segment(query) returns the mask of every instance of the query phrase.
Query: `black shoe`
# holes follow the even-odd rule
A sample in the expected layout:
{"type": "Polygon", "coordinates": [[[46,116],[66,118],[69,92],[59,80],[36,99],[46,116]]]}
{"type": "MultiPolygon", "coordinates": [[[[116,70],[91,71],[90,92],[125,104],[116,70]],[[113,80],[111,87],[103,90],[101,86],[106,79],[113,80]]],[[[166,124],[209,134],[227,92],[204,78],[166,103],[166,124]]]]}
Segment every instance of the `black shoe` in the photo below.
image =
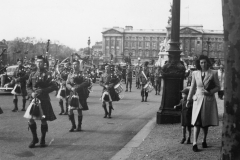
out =
{"type": "Polygon", "coordinates": [[[40,147],[42,147],[42,148],[47,146],[45,142],[45,138],[44,140],[41,139],[40,143],[40,147]]]}
{"type": "Polygon", "coordinates": [[[183,144],[186,140],[186,138],[183,138],[180,143],[181,144],[183,144]]]}
{"type": "Polygon", "coordinates": [[[193,150],[194,152],[198,152],[198,148],[196,143],[194,146],[193,144],[193,150]]]}
{"type": "Polygon", "coordinates": [[[187,139],[187,144],[191,144],[190,138],[187,139]]]}
{"type": "Polygon", "coordinates": [[[66,113],[63,113],[63,115],[68,115],[68,112],[64,112],[66,113]]]}
{"type": "Polygon", "coordinates": [[[72,126],[72,127],[69,131],[69,132],[73,132],[76,128],[76,125],[72,126]]]}
{"type": "Polygon", "coordinates": [[[39,141],[39,139],[38,138],[34,138],[32,142],[29,144],[29,148],[34,148],[35,147],[35,143],[36,145],[39,141]]]}
{"type": "Polygon", "coordinates": [[[154,94],[157,95],[157,94],[158,93],[154,94]]]}
{"type": "Polygon", "coordinates": [[[59,115],[63,115],[64,113],[65,112],[60,112],[59,115]]]}
{"type": "Polygon", "coordinates": [[[128,90],[125,90],[125,92],[128,92],[128,90]]]}
{"type": "Polygon", "coordinates": [[[206,142],[202,142],[202,148],[207,148],[208,147],[206,142]]]}
{"type": "Polygon", "coordinates": [[[18,112],[18,109],[15,108],[11,111],[14,112],[18,112]]]}
{"type": "Polygon", "coordinates": [[[21,111],[26,111],[25,107],[24,109],[23,107],[21,111]]]}

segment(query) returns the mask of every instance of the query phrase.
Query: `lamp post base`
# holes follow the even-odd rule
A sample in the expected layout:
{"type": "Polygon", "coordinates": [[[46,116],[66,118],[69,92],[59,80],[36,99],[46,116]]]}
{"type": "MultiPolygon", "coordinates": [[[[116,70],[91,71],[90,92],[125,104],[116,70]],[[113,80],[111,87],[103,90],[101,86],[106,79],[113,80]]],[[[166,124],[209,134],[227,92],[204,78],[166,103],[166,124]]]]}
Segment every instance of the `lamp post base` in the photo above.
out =
{"type": "Polygon", "coordinates": [[[156,123],[159,124],[167,124],[180,123],[181,121],[181,115],[179,114],[166,113],[158,111],[157,114],[156,119],[156,123]]]}

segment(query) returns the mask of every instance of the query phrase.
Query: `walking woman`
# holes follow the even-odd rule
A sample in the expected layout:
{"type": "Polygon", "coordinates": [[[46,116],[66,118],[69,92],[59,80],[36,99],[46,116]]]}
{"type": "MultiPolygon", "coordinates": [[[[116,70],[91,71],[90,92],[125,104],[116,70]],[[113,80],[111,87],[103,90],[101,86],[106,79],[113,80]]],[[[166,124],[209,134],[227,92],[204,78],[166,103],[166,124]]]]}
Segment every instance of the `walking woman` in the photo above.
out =
{"type": "Polygon", "coordinates": [[[196,65],[197,71],[192,72],[192,80],[190,89],[189,94],[187,100],[187,104],[188,108],[190,105],[189,101],[193,98],[193,103],[192,118],[191,122],[194,127],[193,142],[193,151],[196,152],[198,151],[197,142],[198,136],[201,128],[203,129],[203,133],[204,135],[202,143],[202,148],[207,148],[207,142],[206,142],[208,131],[209,126],[219,126],[218,112],[216,99],[214,94],[219,91],[220,87],[219,82],[217,71],[211,70],[210,68],[211,64],[210,61],[207,56],[201,55],[196,61],[196,65]]]}

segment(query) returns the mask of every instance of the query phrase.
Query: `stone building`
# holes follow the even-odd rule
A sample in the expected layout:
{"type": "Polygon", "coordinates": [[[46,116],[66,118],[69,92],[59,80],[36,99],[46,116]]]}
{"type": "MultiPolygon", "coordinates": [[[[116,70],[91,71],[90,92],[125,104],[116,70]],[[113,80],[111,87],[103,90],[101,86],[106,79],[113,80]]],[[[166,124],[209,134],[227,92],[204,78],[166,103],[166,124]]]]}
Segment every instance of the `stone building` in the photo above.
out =
{"type": "MultiPolygon", "coordinates": [[[[104,28],[102,34],[102,47],[104,58],[107,62],[112,56],[115,62],[121,62],[124,56],[131,56],[132,61],[133,63],[137,62],[138,58],[144,61],[158,58],[158,54],[160,51],[164,51],[164,46],[167,42],[168,36],[170,31],[170,27],[166,27],[166,29],[152,29],[148,30],[144,29],[135,29],[131,26],[127,26],[124,28],[117,27],[109,28],[104,28]]],[[[205,30],[202,25],[182,25],[180,28],[180,35],[181,49],[183,52],[183,58],[187,58],[202,54],[209,55],[210,58],[219,59],[223,61],[223,30],[205,30]]]]}
{"type": "Polygon", "coordinates": [[[92,46],[92,52],[93,62],[94,64],[98,64],[102,62],[103,60],[103,56],[102,45],[103,47],[102,42],[96,42],[95,45],[92,46]]]}

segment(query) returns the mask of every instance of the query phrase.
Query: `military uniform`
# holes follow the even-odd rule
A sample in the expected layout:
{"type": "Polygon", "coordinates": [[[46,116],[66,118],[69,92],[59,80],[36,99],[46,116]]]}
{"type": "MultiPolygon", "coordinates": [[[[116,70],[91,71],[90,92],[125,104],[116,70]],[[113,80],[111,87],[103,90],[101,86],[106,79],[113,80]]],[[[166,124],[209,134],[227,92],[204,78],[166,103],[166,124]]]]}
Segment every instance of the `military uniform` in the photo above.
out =
{"type": "MultiPolygon", "coordinates": [[[[69,105],[71,102],[72,96],[77,93],[77,94],[79,97],[79,103],[80,103],[82,107],[77,109],[78,111],[78,126],[77,131],[81,131],[81,128],[83,116],[81,111],[83,110],[84,111],[89,109],[88,107],[87,100],[89,93],[88,89],[89,83],[88,79],[79,71],[74,73],[73,72],[69,74],[67,79],[66,86],[70,91],[69,105]],[[75,91],[72,90],[73,87],[75,91]]],[[[72,124],[72,128],[68,131],[73,132],[76,128],[75,117],[74,119],[73,109],[75,109],[70,106],[69,107],[69,118],[72,124]]]]}
{"type": "Polygon", "coordinates": [[[113,109],[112,102],[113,101],[119,101],[120,99],[118,93],[115,92],[114,86],[119,83],[119,80],[117,75],[113,73],[106,73],[106,72],[102,74],[100,78],[100,84],[103,88],[102,99],[103,102],[102,107],[104,108],[105,114],[104,118],[106,118],[108,115],[108,118],[111,118],[111,114],[113,109]],[[107,101],[104,97],[105,93],[108,93],[110,95],[107,101]],[[109,104],[109,113],[107,110],[106,106],[106,102],[110,103],[109,104]],[[107,86],[109,87],[106,87],[107,86]]]}
{"type": "Polygon", "coordinates": [[[142,102],[147,101],[148,93],[144,88],[144,87],[147,83],[149,78],[150,77],[149,72],[147,69],[147,67],[143,72],[145,73],[145,77],[142,72],[141,71],[140,75],[139,79],[140,77],[141,90],[142,102]],[[146,75],[147,79],[145,78],[146,75]],[[145,96],[145,101],[144,99],[145,96]]]}
{"type": "MultiPolygon", "coordinates": [[[[51,73],[42,68],[38,68],[38,70],[31,73],[27,82],[27,92],[29,96],[32,100],[33,96],[32,98],[33,93],[36,94],[36,98],[40,100],[41,104],[41,108],[44,116],[44,118],[41,118],[41,123],[42,121],[41,128],[41,132],[42,134],[40,142],[40,147],[45,147],[45,139],[46,133],[48,130],[48,126],[47,121],[52,121],[56,119],[56,117],[53,111],[52,105],[51,105],[49,93],[50,93],[55,90],[56,90],[56,82],[52,81],[52,78],[51,73]]],[[[39,142],[37,135],[37,127],[36,123],[33,118],[32,116],[29,121],[29,127],[32,133],[33,140],[32,141],[29,146],[29,148],[34,148],[35,144],[39,142]]],[[[29,118],[25,115],[31,115],[31,109],[28,108],[24,116],[24,117],[29,118]]],[[[42,56],[38,56],[39,61],[44,59],[42,56]]]]}
{"type": "MultiPolygon", "coordinates": [[[[22,111],[25,111],[26,98],[27,94],[26,87],[26,82],[29,76],[29,74],[27,72],[25,67],[23,66],[19,66],[19,68],[18,66],[14,72],[13,76],[13,80],[7,85],[9,86],[13,86],[19,84],[20,84],[21,90],[21,94],[19,94],[23,97],[22,102],[23,102],[22,111]]],[[[14,95],[13,101],[14,105],[14,109],[11,111],[15,112],[18,111],[18,100],[17,95],[18,94],[14,95]]]]}
{"type": "Polygon", "coordinates": [[[140,79],[139,79],[141,72],[141,66],[137,65],[135,69],[136,85],[137,89],[141,88],[140,87],[140,79]]]}
{"type": "MultiPolygon", "coordinates": [[[[59,80],[60,86],[64,87],[66,89],[62,91],[63,92],[65,92],[64,98],[63,96],[59,101],[59,105],[61,109],[61,113],[60,111],[59,115],[68,115],[68,99],[70,92],[71,91],[67,88],[66,87],[66,83],[68,76],[71,72],[71,69],[69,68],[64,68],[62,72],[60,74],[60,78],[59,80]],[[67,100],[65,102],[66,107],[66,111],[64,114],[64,110],[63,99],[67,100]]],[[[61,87],[60,87],[59,91],[61,92],[61,87]]]]}
{"type": "Polygon", "coordinates": [[[162,76],[161,73],[161,69],[159,66],[158,68],[155,72],[154,78],[154,82],[156,94],[154,95],[160,95],[161,83],[162,76]]]}
{"type": "Polygon", "coordinates": [[[128,91],[128,87],[129,85],[129,89],[131,93],[132,83],[132,69],[131,68],[127,68],[126,71],[126,92],[128,91]]]}

